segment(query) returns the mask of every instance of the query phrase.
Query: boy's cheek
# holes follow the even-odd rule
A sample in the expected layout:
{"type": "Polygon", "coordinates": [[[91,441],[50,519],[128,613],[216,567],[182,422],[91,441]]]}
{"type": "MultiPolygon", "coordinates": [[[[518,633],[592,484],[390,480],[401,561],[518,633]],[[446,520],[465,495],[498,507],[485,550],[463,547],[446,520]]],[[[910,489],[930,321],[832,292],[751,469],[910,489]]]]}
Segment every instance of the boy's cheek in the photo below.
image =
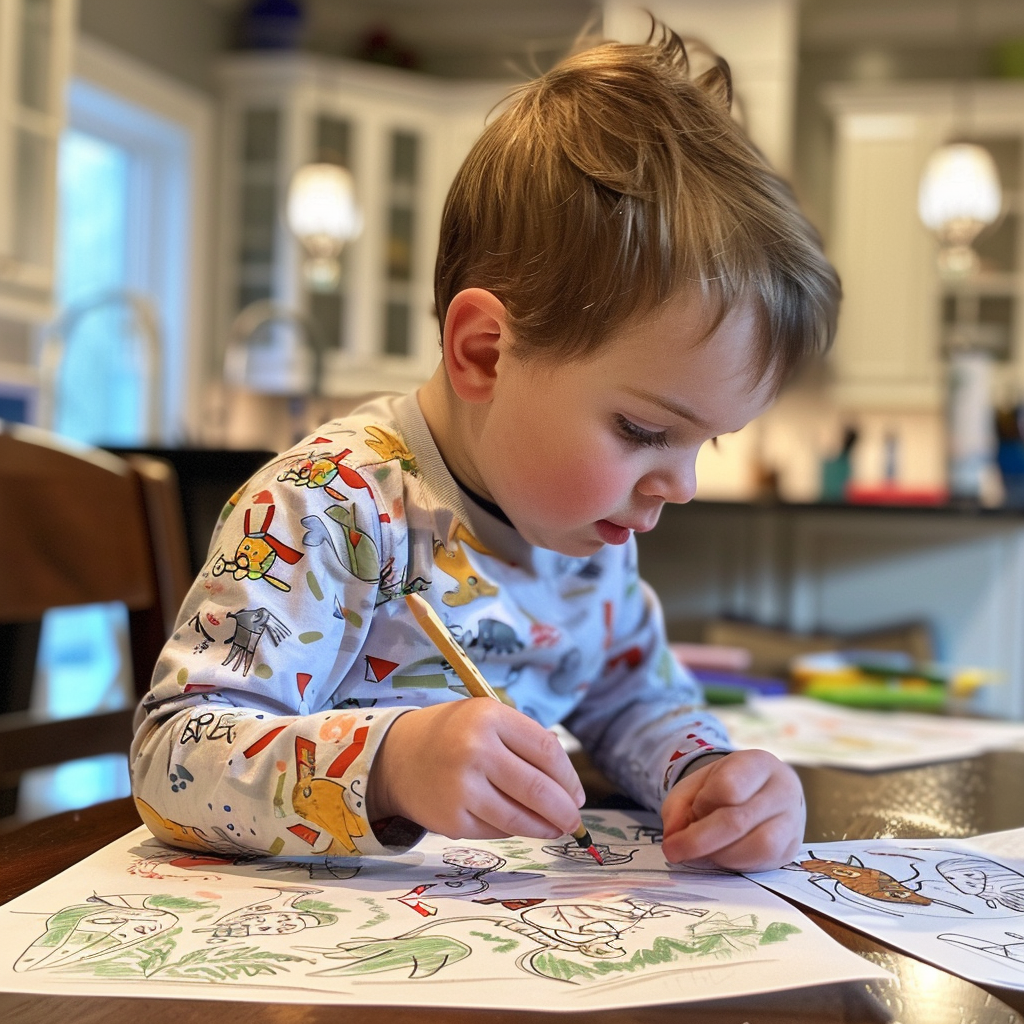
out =
{"type": "Polygon", "coordinates": [[[622,474],[617,473],[615,467],[596,461],[581,462],[550,466],[535,478],[535,497],[532,505],[536,512],[551,522],[569,522],[590,521],[626,511],[631,491],[630,481],[622,474]]]}

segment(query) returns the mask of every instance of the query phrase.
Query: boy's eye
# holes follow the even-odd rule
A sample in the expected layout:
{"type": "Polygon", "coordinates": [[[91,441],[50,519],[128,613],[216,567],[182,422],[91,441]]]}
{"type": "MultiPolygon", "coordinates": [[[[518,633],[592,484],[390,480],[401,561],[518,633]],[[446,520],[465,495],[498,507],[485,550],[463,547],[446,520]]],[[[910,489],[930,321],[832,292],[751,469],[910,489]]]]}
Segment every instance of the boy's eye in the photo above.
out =
{"type": "Polygon", "coordinates": [[[669,443],[666,431],[652,431],[638,425],[619,413],[615,417],[617,427],[621,436],[630,443],[639,447],[656,447],[661,448],[668,447],[669,443]]]}

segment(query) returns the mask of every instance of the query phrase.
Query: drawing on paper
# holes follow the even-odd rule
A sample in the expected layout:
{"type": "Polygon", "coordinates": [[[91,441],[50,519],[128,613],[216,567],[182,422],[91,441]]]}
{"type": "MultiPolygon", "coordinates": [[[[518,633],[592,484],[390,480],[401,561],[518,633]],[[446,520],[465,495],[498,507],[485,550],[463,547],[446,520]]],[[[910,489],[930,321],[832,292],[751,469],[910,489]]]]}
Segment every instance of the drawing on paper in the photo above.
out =
{"type": "Polygon", "coordinates": [[[1007,966],[1014,965],[1024,974],[1024,935],[1012,932],[1008,932],[996,939],[989,939],[979,936],[961,935],[954,933],[941,933],[938,938],[955,946],[993,958],[1007,966]],[[1012,941],[1002,941],[1003,937],[1012,941]]]}
{"type": "MultiPolygon", "coordinates": [[[[429,835],[413,851],[393,857],[316,856],[278,860],[234,853],[213,854],[166,847],[140,830],[0,910],[0,990],[67,993],[96,991],[181,997],[192,983],[221,998],[370,1002],[410,1005],[592,1008],[671,1002],[790,987],[797,978],[813,984],[879,975],[880,971],[832,943],[792,908],[741,876],[676,872],[661,856],[658,823],[617,812],[586,816],[588,828],[626,866],[615,871],[569,858],[563,845],[518,838],[457,844],[429,835]],[[680,985],[680,975],[699,970],[700,986],[680,985]]],[[[986,893],[1011,889],[990,873],[986,893]]]]}
{"type": "Polygon", "coordinates": [[[961,856],[940,862],[936,868],[937,872],[959,892],[978,897],[991,909],[995,910],[1000,906],[1024,914],[1024,875],[1002,864],[981,856],[961,856]]]}
{"type": "MultiPolygon", "coordinates": [[[[873,840],[822,844],[802,851],[783,869],[754,876],[763,886],[873,935],[909,953],[983,984],[1024,988],[1024,861],[991,855],[983,840],[936,840],[928,844],[917,840],[873,840]],[[978,955],[965,959],[963,949],[978,955]]],[[[1018,843],[997,836],[996,849],[1024,850],[1024,830],[1018,843]]]]}
{"type": "MultiPolygon", "coordinates": [[[[779,941],[801,930],[796,925],[777,921],[761,929],[754,914],[735,919],[703,908],[678,907],[635,897],[598,903],[548,902],[544,899],[500,902],[512,916],[476,915],[424,925],[389,939],[349,940],[332,949],[302,947],[327,958],[347,961],[341,965],[314,972],[318,976],[398,971],[411,978],[431,977],[447,966],[469,957],[474,951],[469,943],[432,929],[442,925],[447,932],[468,925],[505,929],[505,935],[493,935],[476,930],[470,933],[492,944],[492,953],[516,953],[515,966],[524,972],[575,985],[619,972],[635,972],[688,957],[722,960],[779,941]],[[654,935],[647,945],[634,948],[628,960],[609,967],[602,962],[624,958],[628,951],[623,940],[643,923],[674,914],[697,918],[674,935],[654,935]]],[[[476,902],[498,904],[497,899],[476,902]]]]}

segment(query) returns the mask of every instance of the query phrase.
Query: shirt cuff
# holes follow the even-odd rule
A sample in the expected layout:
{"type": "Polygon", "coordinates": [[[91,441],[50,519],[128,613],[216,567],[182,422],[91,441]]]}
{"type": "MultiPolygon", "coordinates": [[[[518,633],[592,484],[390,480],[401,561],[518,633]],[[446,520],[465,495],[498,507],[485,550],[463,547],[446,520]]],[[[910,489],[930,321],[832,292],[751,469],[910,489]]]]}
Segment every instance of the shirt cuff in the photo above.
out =
{"type": "Polygon", "coordinates": [[[691,760],[683,769],[673,784],[677,783],[682,779],[694,773],[695,771],[708,765],[713,761],[726,757],[732,751],[715,751],[704,754],[701,754],[691,760]]]}
{"type": "Polygon", "coordinates": [[[371,828],[375,839],[390,852],[404,852],[417,844],[426,835],[426,830],[417,824],[403,817],[396,815],[371,822],[371,828]]]}

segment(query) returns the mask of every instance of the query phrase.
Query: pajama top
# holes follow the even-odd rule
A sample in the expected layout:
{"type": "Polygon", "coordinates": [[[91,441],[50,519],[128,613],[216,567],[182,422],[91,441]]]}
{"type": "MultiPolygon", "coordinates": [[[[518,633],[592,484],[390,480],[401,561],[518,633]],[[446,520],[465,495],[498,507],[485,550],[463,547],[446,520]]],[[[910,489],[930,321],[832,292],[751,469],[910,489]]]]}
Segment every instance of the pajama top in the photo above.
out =
{"type": "Polygon", "coordinates": [[[594,762],[621,790],[654,811],[687,765],[704,753],[728,750],[724,729],[706,712],[698,686],[667,649],[660,605],[638,575],[635,539],[579,559],[532,546],[462,491],[441,459],[413,394],[381,398],[325,425],[260,470],[227,504],[212,539],[207,562],[189,591],[138,712],[131,756],[132,788],[141,816],[157,837],[180,846],[228,853],[290,856],[383,854],[408,849],[423,831],[402,819],[371,823],[366,808],[367,777],[384,735],[397,717],[411,709],[468,698],[462,682],[417,623],[402,596],[417,591],[428,601],[503,700],[545,726],[561,723],[580,740],[594,762]]]}

